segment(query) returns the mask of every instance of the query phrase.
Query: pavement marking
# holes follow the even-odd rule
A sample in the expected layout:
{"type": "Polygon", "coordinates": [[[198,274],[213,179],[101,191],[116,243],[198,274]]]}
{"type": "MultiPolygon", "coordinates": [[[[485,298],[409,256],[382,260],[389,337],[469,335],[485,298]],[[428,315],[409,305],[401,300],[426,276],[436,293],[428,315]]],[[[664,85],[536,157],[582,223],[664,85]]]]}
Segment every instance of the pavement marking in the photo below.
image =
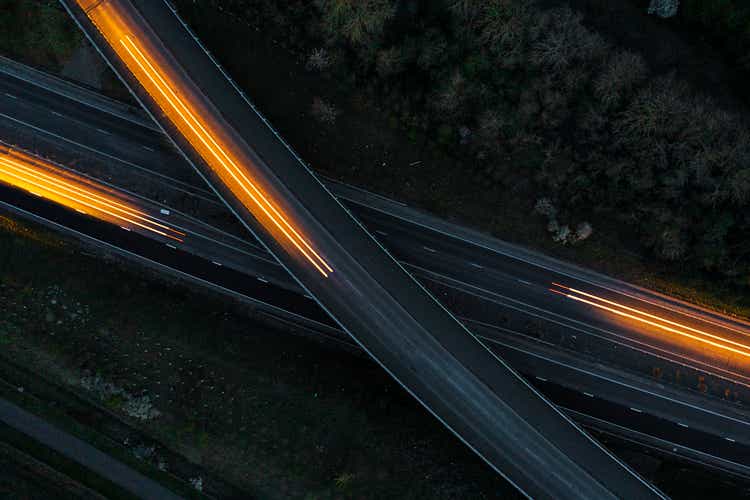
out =
{"type": "Polygon", "coordinates": [[[635,412],[639,413],[643,413],[643,411],[637,408],[631,407],[629,409],[635,412]]]}
{"type": "Polygon", "coordinates": [[[517,279],[517,281],[523,284],[527,285],[531,285],[531,283],[527,281],[519,279],[517,279]]]}
{"type": "Polygon", "coordinates": [[[734,439],[727,437],[724,438],[724,439],[730,442],[735,443],[736,441],[734,439]]]}
{"type": "Polygon", "coordinates": [[[38,197],[43,197],[40,193],[33,191],[28,191],[32,194],[38,197]]]}
{"type": "Polygon", "coordinates": [[[6,92],[5,95],[6,96],[13,99],[18,99],[17,96],[11,94],[6,92]]]}
{"type": "Polygon", "coordinates": [[[426,251],[432,253],[437,253],[437,250],[434,249],[429,247],[423,246],[422,248],[426,251]]]}
{"type": "Polygon", "coordinates": [[[584,395],[592,398],[596,397],[594,395],[594,394],[587,392],[583,392],[584,395]]]}
{"type": "Polygon", "coordinates": [[[314,300],[313,297],[307,294],[304,294],[303,296],[308,299],[313,300],[314,300]]]}
{"type": "Polygon", "coordinates": [[[268,280],[265,279],[261,277],[257,276],[256,279],[261,282],[266,284],[269,283],[268,280]]]}
{"type": "Polygon", "coordinates": [[[145,145],[141,145],[142,148],[149,151],[153,152],[155,151],[154,149],[150,147],[145,145]]]}
{"type": "Polygon", "coordinates": [[[169,243],[166,243],[165,245],[170,248],[176,250],[177,248],[177,247],[169,243]]]}
{"type": "Polygon", "coordinates": [[[481,265],[473,262],[468,263],[473,267],[477,268],[478,269],[484,269],[484,266],[481,265]]]}
{"type": "Polygon", "coordinates": [[[547,379],[539,376],[534,377],[540,381],[547,382],[547,379]]]}
{"type": "Polygon", "coordinates": [[[123,226],[119,226],[120,228],[125,230],[129,232],[131,232],[131,229],[123,226]]]}
{"type": "Polygon", "coordinates": [[[82,210],[78,209],[74,209],[78,212],[82,214],[86,215],[86,212],[82,210]]]}
{"type": "Polygon", "coordinates": [[[108,131],[100,128],[96,128],[97,131],[106,135],[111,135],[111,132],[108,131]]]}
{"type": "Polygon", "coordinates": [[[50,112],[54,115],[59,117],[63,117],[64,116],[60,113],[56,111],[52,110],[50,112]]]}
{"type": "Polygon", "coordinates": [[[677,425],[685,428],[689,428],[689,426],[688,425],[681,422],[677,422],[677,425]]]}
{"type": "Polygon", "coordinates": [[[380,230],[375,230],[376,233],[381,235],[384,236],[388,236],[388,233],[384,231],[380,230]]]}
{"type": "Polygon", "coordinates": [[[219,262],[215,261],[210,261],[214,264],[218,266],[222,266],[223,265],[219,262]]]}

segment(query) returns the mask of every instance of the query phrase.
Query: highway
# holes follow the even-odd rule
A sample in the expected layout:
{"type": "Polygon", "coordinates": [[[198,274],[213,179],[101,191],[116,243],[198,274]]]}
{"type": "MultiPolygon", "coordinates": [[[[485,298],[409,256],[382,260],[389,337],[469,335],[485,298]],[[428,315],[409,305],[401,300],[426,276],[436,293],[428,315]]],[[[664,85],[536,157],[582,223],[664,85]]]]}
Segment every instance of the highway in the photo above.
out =
{"type": "MultiPolygon", "coordinates": [[[[670,390],[643,379],[628,376],[555,349],[540,347],[537,342],[464,318],[465,323],[491,348],[510,361],[558,405],[577,420],[591,427],[685,459],[747,479],[750,475],[750,445],[749,425],[746,420],[705,399],[670,390]]],[[[122,231],[120,227],[72,210],[64,211],[28,192],[0,188],[0,199],[13,202],[12,211],[28,217],[23,207],[33,210],[36,215],[31,218],[78,235],[87,234],[87,239],[141,262],[156,264],[157,269],[185,277],[201,285],[209,285],[231,295],[279,313],[257,299],[277,287],[262,282],[253,289],[232,288],[248,283],[247,275],[231,278],[238,272],[204,273],[213,266],[185,252],[165,250],[164,245],[154,233],[146,230],[122,231]]],[[[311,302],[298,293],[277,293],[273,298],[274,302],[296,312],[276,317],[316,336],[325,335],[331,340],[342,342],[325,325],[297,313],[305,310],[310,317],[320,316],[320,309],[307,307],[311,302]]],[[[271,264],[259,260],[261,270],[271,264]]]]}
{"type": "Polygon", "coordinates": [[[508,480],[528,496],[564,498],[653,497],[661,494],[598,444],[487,349],[391,257],[314,176],[255,111],[162,2],[126,2],[104,1],[61,2],[179,149],[249,231],[254,234],[318,303],[386,370],[444,424],[508,480]],[[543,469],[549,473],[541,476],[535,472],[543,469]]]}
{"type": "MultiPolygon", "coordinates": [[[[584,408],[588,417],[602,419],[601,410],[605,400],[610,402],[614,401],[617,409],[625,408],[626,412],[608,412],[606,421],[612,425],[635,408],[644,409],[651,418],[658,416],[661,421],[672,421],[671,425],[660,424],[647,426],[651,435],[662,436],[677,432],[680,436],[671,436],[669,450],[677,446],[683,455],[687,452],[697,456],[706,455],[705,448],[713,449],[713,460],[719,460],[715,450],[719,449],[721,457],[735,457],[744,450],[730,443],[747,440],[746,426],[738,425],[729,415],[713,414],[707,419],[708,412],[687,419],[684,409],[696,408],[701,404],[705,405],[705,401],[698,401],[691,405],[682,403],[681,419],[675,424],[675,414],[678,406],[673,403],[685,399],[685,395],[672,395],[672,397],[644,398],[643,381],[629,383],[621,381],[613,385],[614,375],[595,377],[581,369],[582,360],[562,362],[547,363],[548,367],[540,371],[538,359],[549,360],[551,355],[528,354],[540,349],[527,346],[519,347],[518,343],[497,335],[497,331],[489,330],[476,324],[473,328],[485,331],[483,338],[507,358],[513,360],[513,366],[522,367],[524,373],[531,373],[546,381],[555,380],[558,387],[565,380],[568,384],[578,386],[574,393],[585,395],[583,408],[579,402],[572,408],[567,407],[579,416],[584,408]],[[714,439],[709,439],[702,435],[719,428],[723,429],[723,434],[714,439]],[[534,356],[536,363],[530,364],[524,357],[534,356]],[[697,442],[701,446],[676,444],[684,441],[688,443],[697,442]],[[570,373],[559,373],[563,365],[570,373]],[[592,399],[596,393],[600,396],[596,400],[592,399]],[[627,394],[621,394],[625,386],[627,394]],[[612,386],[605,389],[604,384],[612,386]],[[683,429],[692,428],[690,432],[683,429]],[[711,421],[707,426],[706,419],[711,421]],[[712,443],[707,448],[706,443],[712,443]]],[[[292,310],[306,312],[305,317],[325,323],[325,316],[307,300],[300,300],[300,292],[275,262],[268,259],[266,254],[238,238],[231,236],[173,210],[167,210],[168,216],[162,213],[167,208],[145,199],[118,191],[114,194],[112,186],[104,187],[90,186],[95,183],[89,179],[87,183],[93,191],[105,191],[118,197],[113,203],[135,206],[149,217],[159,219],[162,224],[168,224],[183,233],[180,249],[202,257],[215,265],[219,263],[255,276],[260,283],[253,289],[243,291],[257,298],[265,298],[292,310]],[[292,294],[274,294],[264,285],[275,273],[274,283],[297,291],[292,294]],[[257,262],[249,267],[250,258],[257,262]]],[[[217,280],[223,287],[237,291],[237,283],[247,283],[241,279],[229,281],[222,280],[220,276],[212,277],[210,272],[201,274],[201,267],[158,245],[154,246],[157,251],[149,250],[147,245],[130,243],[130,247],[140,254],[167,261],[166,255],[171,256],[170,266],[193,270],[193,276],[217,280]]],[[[98,235],[100,239],[113,240],[111,235],[103,234],[94,226],[81,225],[74,217],[66,222],[66,218],[61,219],[67,226],[98,235]]],[[[173,243],[147,228],[134,225],[131,230],[151,238],[176,251],[173,243]]],[[[38,213],[46,211],[32,197],[16,197],[16,205],[29,204],[28,208],[38,213]]],[[[115,229],[114,233],[120,236],[120,245],[129,244],[124,233],[104,224],[102,228],[115,229]]],[[[643,425],[635,426],[629,418],[630,426],[620,422],[619,428],[640,429],[643,435],[643,425]]],[[[60,217],[59,212],[47,206],[48,217],[60,217]]],[[[559,403],[561,394],[567,394],[559,388],[555,393],[555,401],[559,403]]],[[[45,164],[44,171],[63,168],[45,164]]],[[[14,101],[24,103],[24,99],[16,95],[14,101]]],[[[729,470],[743,468],[741,462],[729,470]]],[[[26,190],[38,197],[36,190],[26,190]]],[[[22,159],[28,156],[16,151],[22,159]]],[[[726,466],[734,464],[725,458],[726,466]]],[[[62,114],[57,112],[46,115],[58,116],[62,114]]],[[[33,160],[35,166],[43,162],[33,160]]],[[[5,194],[6,201],[13,196],[5,194]]],[[[560,358],[562,354],[558,353],[553,357],[560,358]]],[[[453,295],[459,292],[454,288],[453,295]]],[[[472,323],[471,317],[465,320],[472,323]]],[[[551,392],[547,387],[545,393],[551,392]]],[[[37,95],[37,91],[30,94],[37,95]]]]}
{"type": "MultiPolygon", "coordinates": [[[[441,256],[453,262],[453,269],[461,270],[472,269],[466,263],[477,263],[476,247],[493,248],[494,258],[483,258],[481,266],[488,272],[507,274],[518,268],[536,268],[536,274],[553,271],[562,276],[577,275],[577,281],[590,285],[594,281],[599,281],[597,286],[610,290],[616,287],[627,288],[626,284],[618,283],[582,270],[577,270],[562,263],[546,260],[542,256],[532,255],[476,234],[464,234],[466,230],[429,218],[397,203],[346,186],[332,185],[333,189],[341,196],[358,201],[358,205],[349,205],[388,245],[395,241],[403,248],[404,259],[408,261],[427,252],[419,242],[411,241],[414,235],[433,235],[428,248],[438,249],[441,256]],[[376,215],[369,215],[360,209],[369,204],[369,211],[376,215]],[[441,240],[452,240],[452,244],[446,247],[441,240]],[[452,252],[451,247],[460,247],[460,251],[452,252]]],[[[84,118],[90,110],[79,104],[69,106],[59,98],[44,98],[34,105],[34,99],[44,94],[44,90],[15,82],[2,87],[14,96],[7,102],[13,102],[17,109],[13,109],[13,115],[24,116],[24,120],[37,120],[34,125],[37,133],[43,126],[50,134],[59,135],[68,132],[68,136],[93,137],[97,139],[90,144],[106,152],[109,144],[125,144],[124,151],[138,151],[136,147],[128,147],[128,134],[123,135],[110,128],[111,134],[93,134],[84,118]]],[[[732,445],[725,437],[736,441],[746,439],[747,433],[743,427],[719,423],[705,414],[689,421],[690,432],[674,424],[663,429],[676,429],[687,437],[692,436],[698,427],[710,432],[720,428],[726,431],[718,443],[724,447],[732,445]]],[[[668,404],[655,409],[637,398],[629,396],[620,402],[638,408],[645,408],[647,412],[658,413],[666,420],[674,420],[676,414],[684,415],[684,411],[668,404]]],[[[173,157],[167,164],[153,160],[162,157],[162,152],[154,152],[153,158],[148,159],[153,168],[169,169],[181,159],[173,157]]],[[[588,387],[579,391],[609,397],[610,390],[603,390],[601,381],[594,380],[588,387]]],[[[500,285],[507,282],[505,293],[510,294],[519,277],[515,280],[499,280],[500,285]]],[[[469,271],[460,276],[466,287],[477,273],[469,271]]],[[[126,159],[119,168],[128,168],[137,158],[126,155],[126,159]]],[[[621,329],[620,334],[628,334],[628,330],[614,323],[608,327],[621,329]]],[[[645,292],[630,288],[626,294],[632,296],[645,292]]],[[[687,306],[683,304],[671,305],[667,302],[664,306],[673,309],[687,306]]],[[[548,307],[543,301],[533,302],[539,308],[548,307]]],[[[132,145],[136,146],[140,132],[136,131],[132,145]]],[[[650,432],[658,436],[659,427],[652,426],[650,432]]],[[[113,149],[103,155],[106,159],[117,152],[113,149]]],[[[660,300],[656,295],[646,298],[652,302],[660,300]]],[[[685,395],[675,395],[674,400],[684,399],[685,395]]],[[[13,126],[20,127],[18,121],[10,121],[13,126]]],[[[124,130],[134,130],[133,127],[119,127],[124,130]]],[[[687,450],[685,446],[680,446],[680,452],[687,450]]],[[[725,451],[713,453],[725,456],[725,451]]],[[[691,316],[702,312],[693,310],[691,316]]],[[[0,86],[4,85],[5,80],[0,80],[0,86]]],[[[706,404],[698,400],[695,404],[706,404]]],[[[671,443],[680,442],[674,438],[671,443]]],[[[151,143],[159,143],[154,138],[151,143]]],[[[731,457],[731,450],[726,451],[731,457]]]]}
{"type": "MultiPolygon", "coordinates": [[[[700,309],[524,250],[444,222],[394,202],[351,187],[329,182],[329,186],[373,233],[390,252],[409,266],[411,271],[500,304],[507,309],[518,311],[576,336],[577,341],[610,346],[599,350],[600,356],[612,355],[614,363],[621,354],[614,352],[615,347],[626,347],[740,384],[747,384],[747,349],[745,340],[750,331],[746,323],[700,309]],[[571,295],[585,302],[553,292],[563,290],[552,283],[560,283],[581,291],[571,295]],[[642,311],[637,321],[617,313],[633,314],[622,306],[642,311]],[[582,294],[591,294],[623,305],[615,307],[582,294]],[[654,327],[655,317],[642,314],[658,316],[661,328],[654,327]]],[[[0,77],[0,101],[8,111],[0,116],[0,127],[5,137],[19,143],[29,143],[29,135],[46,136],[50,141],[62,143],[61,149],[88,149],[113,160],[109,170],[93,169],[83,161],[80,168],[88,168],[91,175],[111,179],[127,168],[127,185],[152,197],[163,199],[176,208],[191,210],[193,214],[234,234],[234,242],[242,241],[242,229],[231,221],[216,197],[198,186],[202,181],[188,170],[153,130],[145,126],[136,126],[107,112],[64,99],[59,95],[9,76],[0,77]],[[145,149],[140,144],[152,145],[145,149]]],[[[87,152],[83,151],[64,158],[66,165],[87,152]]],[[[496,322],[491,315],[478,317],[490,323],[496,322]]],[[[49,141],[43,146],[47,152],[54,148],[49,141]]]]}

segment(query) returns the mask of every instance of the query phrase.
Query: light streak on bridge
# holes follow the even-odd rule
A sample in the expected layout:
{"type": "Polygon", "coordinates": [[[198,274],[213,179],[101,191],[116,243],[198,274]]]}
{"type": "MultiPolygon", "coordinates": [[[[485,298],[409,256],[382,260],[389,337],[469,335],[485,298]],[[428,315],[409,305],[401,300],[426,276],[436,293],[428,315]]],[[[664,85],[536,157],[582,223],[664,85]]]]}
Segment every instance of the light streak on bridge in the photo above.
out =
{"type": "Polygon", "coordinates": [[[234,140],[198,99],[192,98],[192,91],[183,84],[184,78],[173,74],[174,70],[167,64],[161,62],[160,50],[151,47],[137,36],[137,26],[112,3],[106,1],[76,0],[81,7],[134,77],[203,160],[232,192],[242,204],[287,251],[296,251],[306,259],[322,276],[327,277],[334,270],[302,234],[267,191],[250,172],[254,166],[248,158],[240,154],[234,140]]]}

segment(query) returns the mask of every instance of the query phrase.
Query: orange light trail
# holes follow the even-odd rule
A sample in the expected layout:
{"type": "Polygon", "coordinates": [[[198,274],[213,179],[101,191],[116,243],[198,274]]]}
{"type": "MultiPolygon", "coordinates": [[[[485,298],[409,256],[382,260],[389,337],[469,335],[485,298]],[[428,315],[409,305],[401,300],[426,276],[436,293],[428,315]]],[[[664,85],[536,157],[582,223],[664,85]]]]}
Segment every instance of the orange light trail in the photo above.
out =
{"type": "Polygon", "coordinates": [[[108,222],[134,226],[179,242],[183,241],[184,233],[161,223],[138,208],[118,200],[106,187],[97,185],[93,182],[73,175],[27,154],[0,148],[0,180],[8,184],[28,191],[36,195],[108,222]]]}
{"type": "Polygon", "coordinates": [[[231,141],[222,141],[221,138],[230,136],[220,122],[208,112],[201,114],[202,105],[192,103],[198,99],[191,95],[188,84],[184,85],[167,68],[158,66],[158,58],[149,53],[147,46],[132,35],[136,24],[125,14],[118,12],[114,2],[95,3],[87,9],[87,0],[78,0],[78,2],[132,74],[188,142],[240,201],[266,229],[278,236],[279,243],[288,242],[326,278],[333,270],[291,223],[250,176],[247,166],[253,162],[242,160],[232,152],[231,141]]]}
{"type": "Polygon", "coordinates": [[[590,305],[594,307],[659,329],[674,334],[729,352],[750,358],[750,346],[745,344],[681,324],[604,298],[556,283],[551,284],[561,288],[565,291],[550,288],[550,291],[554,292],[576,301],[590,305]]]}

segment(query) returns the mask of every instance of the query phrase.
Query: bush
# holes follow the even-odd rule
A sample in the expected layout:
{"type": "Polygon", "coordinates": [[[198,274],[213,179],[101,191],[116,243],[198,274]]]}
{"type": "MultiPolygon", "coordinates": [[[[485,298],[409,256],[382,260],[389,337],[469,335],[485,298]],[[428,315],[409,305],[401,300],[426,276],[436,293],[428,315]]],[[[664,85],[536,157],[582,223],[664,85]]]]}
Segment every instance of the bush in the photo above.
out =
{"type": "Polygon", "coordinates": [[[606,63],[602,71],[595,80],[593,86],[595,95],[605,107],[610,108],[618,107],[631,97],[637,86],[645,80],[648,74],[647,66],[641,56],[627,51],[618,51],[613,54],[606,63]]]}
{"type": "Polygon", "coordinates": [[[311,109],[313,117],[322,123],[327,124],[334,124],[339,114],[339,112],[335,106],[319,97],[314,97],[311,109]]]}
{"type": "Polygon", "coordinates": [[[373,48],[380,42],[386,22],[394,16],[395,10],[395,3],[390,0],[317,0],[316,2],[322,13],[323,29],[329,36],[335,40],[343,39],[355,46],[373,48]]]}

